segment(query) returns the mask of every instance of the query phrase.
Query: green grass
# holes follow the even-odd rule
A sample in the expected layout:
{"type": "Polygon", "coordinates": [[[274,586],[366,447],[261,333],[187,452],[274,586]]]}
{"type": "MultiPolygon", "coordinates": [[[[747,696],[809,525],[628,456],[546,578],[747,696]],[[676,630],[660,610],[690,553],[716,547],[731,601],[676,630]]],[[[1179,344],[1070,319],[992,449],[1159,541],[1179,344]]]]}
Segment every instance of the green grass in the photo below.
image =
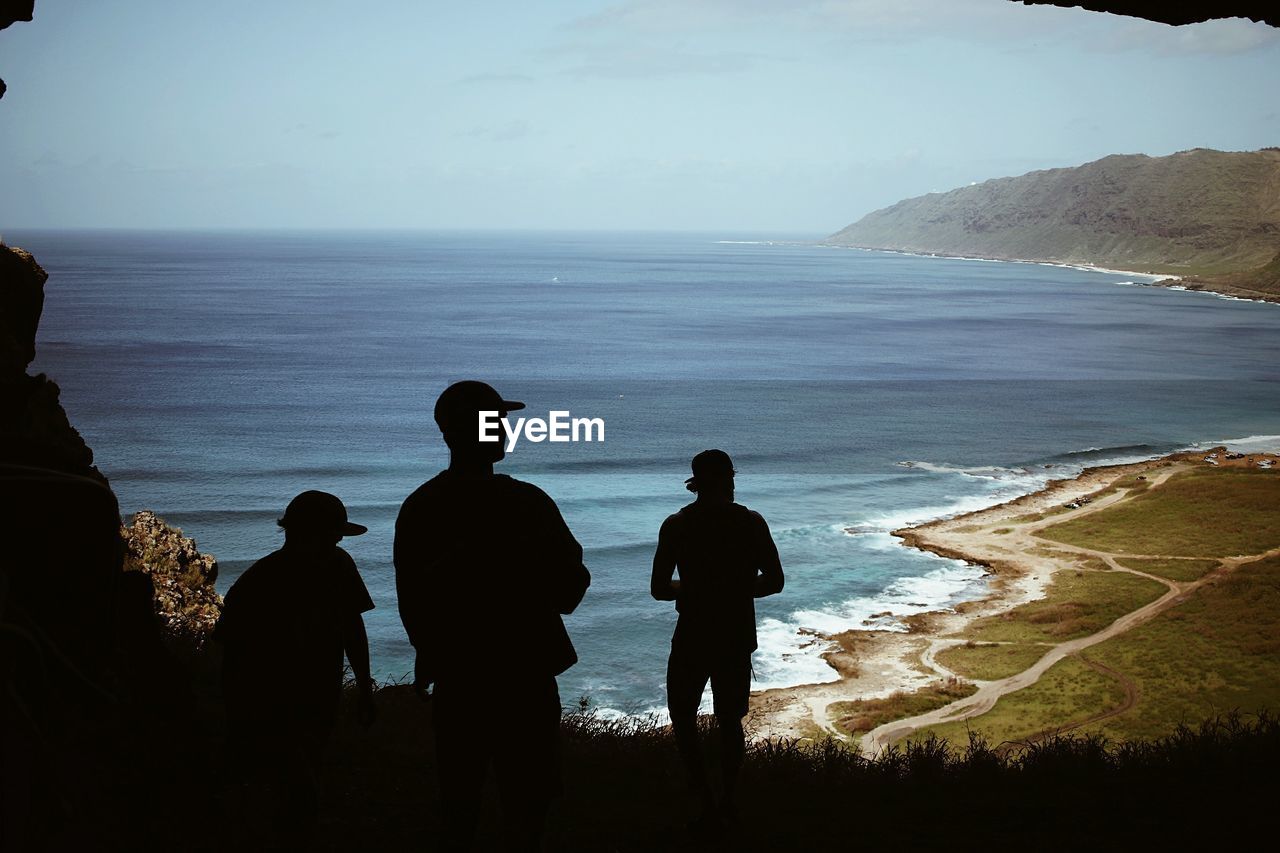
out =
{"type": "Polygon", "coordinates": [[[1205,557],[1259,554],[1280,544],[1280,473],[1244,468],[1216,469],[1208,466],[1175,475],[1156,489],[1148,490],[1121,504],[1045,528],[1037,535],[1064,543],[1117,553],[1205,557]]]}
{"type": "Polygon", "coordinates": [[[866,733],[884,723],[927,712],[973,694],[978,688],[967,682],[947,682],[939,681],[913,692],[900,691],[882,699],[857,700],[832,703],[827,710],[837,730],[847,735],[856,736],[866,733]]]}
{"type": "Polygon", "coordinates": [[[933,734],[955,743],[967,742],[969,731],[977,732],[994,744],[1020,741],[1075,720],[1084,719],[1104,709],[1119,706],[1124,700],[1124,690],[1115,679],[1090,667],[1074,655],[1054,665],[1033,685],[1001,698],[992,710],[971,720],[945,723],[917,732],[910,739],[918,739],[933,734]]]}
{"type": "Polygon", "coordinates": [[[1055,643],[1095,633],[1122,616],[1157,598],[1167,590],[1158,582],[1125,573],[1063,570],[1056,573],[1045,598],[1022,605],[1006,613],[977,620],[963,634],[974,641],[1023,643],[1055,643]]]}
{"type": "MultiPolygon", "coordinates": [[[[1083,652],[1089,658],[1120,673],[1135,685],[1138,699],[1134,707],[1118,715],[1080,728],[1083,734],[1100,734],[1119,741],[1156,738],[1169,734],[1180,725],[1236,709],[1247,713],[1280,705],[1280,557],[1245,564],[1224,577],[1210,581],[1184,601],[1145,624],[1083,652]]],[[[1000,699],[991,711],[969,721],[968,728],[996,741],[1020,740],[1118,706],[1123,695],[1119,682],[1072,657],[1053,666],[1036,684],[1000,699]]],[[[965,725],[951,723],[917,734],[923,737],[930,732],[953,740],[967,737],[965,725]]]]}
{"type": "Polygon", "coordinates": [[[1127,675],[1138,687],[1141,699],[1133,710],[1106,722],[1100,730],[1116,738],[1150,737],[1169,732],[1180,722],[1200,719],[1215,712],[1236,709],[1247,711],[1280,705],[1280,557],[1245,564],[1221,578],[1207,582],[1185,601],[1148,623],[1096,647],[1088,652],[1093,659],[1127,675]]]}
{"type": "Polygon", "coordinates": [[[1021,643],[994,644],[990,643],[969,643],[944,649],[937,653],[936,658],[941,665],[965,678],[981,680],[996,680],[1011,676],[1032,666],[1048,651],[1048,647],[1041,645],[1021,643]]]}
{"type": "Polygon", "coordinates": [[[1213,559],[1158,559],[1122,558],[1117,560],[1120,565],[1179,582],[1195,581],[1215,568],[1220,563],[1213,559]]]}

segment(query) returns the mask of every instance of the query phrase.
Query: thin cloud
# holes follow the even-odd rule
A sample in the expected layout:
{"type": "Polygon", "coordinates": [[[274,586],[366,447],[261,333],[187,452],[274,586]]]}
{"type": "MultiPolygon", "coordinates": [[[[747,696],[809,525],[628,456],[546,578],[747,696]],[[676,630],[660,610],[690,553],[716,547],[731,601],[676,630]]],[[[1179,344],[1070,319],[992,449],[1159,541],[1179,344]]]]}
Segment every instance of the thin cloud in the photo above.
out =
{"type": "Polygon", "coordinates": [[[820,32],[860,40],[894,40],[935,36],[977,41],[1074,40],[1102,50],[1147,50],[1161,54],[1237,54],[1280,43],[1280,30],[1240,18],[1213,21],[1177,27],[1081,9],[1052,6],[1030,7],[1004,0],[792,0],[786,4],[759,0],[629,0],[596,13],[578,18],[567,26],[576,33],[613,34],[633,39],[696,33],[727,33],[742,29],[768,27],[776,31],[820,32]]]}
{"type": "Polygon", "coordinates": [[[490,125],[474,127],[458,134],[460,136],[497,142],[508,142],[518,140],[527,136],[531,130],[530,124],[524,120],[514,120],[503,124],[494,126],[490,125]]]}
{"type": "Polygon", "coordinates": [[[948,34],[959,30],[995,34],[1019,31],[1026,33],[1047,29],[1046,22],[1068,16],[1088,16],[1081,10],[1065,10],[1055,7],[1033,10],[998,0],[794,0],[782,4],[768,0],[631,0],[575,20],[569,28],[581,31],[617,31],[658,34],[716,31],[763,26],[867,35],[948,34]]]}
{"type": "Polygon", "coordinates": [[[491,85],[514,84],[526,84],[535,82],[535,78],[526,74],[486,72],[466,76],[458,80],[458,85],[491,85]]]}
{"type": "Polygon", "coordinates": [[[583,78],[647,78],[678,75],[713,75],[738,73],[750,70],[774,59],[757,53],[731,51],[711,53],[694,53],[664,48],[634,45],[623,48],[607,49],[582,46],[575,51],[562,49],[563,53],[579,55],[579,61],[562,71],[565,75],[583,78]]]}

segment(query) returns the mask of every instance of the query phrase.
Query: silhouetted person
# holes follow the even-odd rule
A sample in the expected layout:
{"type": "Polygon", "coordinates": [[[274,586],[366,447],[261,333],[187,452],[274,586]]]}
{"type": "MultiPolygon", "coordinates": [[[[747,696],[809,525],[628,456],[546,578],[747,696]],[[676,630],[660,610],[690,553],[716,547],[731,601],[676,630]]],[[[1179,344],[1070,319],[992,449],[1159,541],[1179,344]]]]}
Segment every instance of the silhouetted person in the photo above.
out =
{"type": "Polygon", "coordinates": [[[503,441],[479,441],[479,411],[506,413],[523,408],[523,403],[507,401],[485,382],[467,381],[451,384],[436,401],[434,417],[450,450],[450,466],[420,487],[405,501],[397,519],[394,552],[400,615],[416,652],[415,683],[422,696],[434,682],[433,714],[446,846],[465,850],[473,839],[483,784],[490,766],[495,769],[509,848],[537,849],[550,802],[561,790],[558,737],[561,708],[556,678],[578,660],[561,618],[579,604],[591,580],[578,545],[553,500],[535,485],[494,473],[493,464],[504,457],[503,441]]]}
{"type": "Polygon", "coordinates": [[[342,693],[344,655],[349,661],[359,686],[361,723],[371,724],[375,715],[367,636],[361,614],[375,607],[351,557],[337,545],[343,537],[364,534],[368,528],[348,521],[345,507],[335,495],[309,490],[292,499],[279,523],[286,535],[283,547],[253,564],[230,588],[213,637],[223,645],[223,688],[228,721],[228,755],[234,780],[275,787],[277,827],[288,843],[307,844],[317,820],[319,774],[324,746],[334,724],[342,693]]]}
{"type": "Polygon", "coordinates": [[[663,521],[651,576],[651,593],[656,600],[675,600],[679,617],[672,641],[667,673],[668,702],[673,732],[687,771],[692,795],[699,799],[702,811],[694,826],[706,827],[715,821],[715,803],[698,743],[697,714],[703,691],[710,680],[720,742],[725,817],[735,817],[734,792],[745,749],[742,719],[747,714],[752,671],[750,658],[757,647],[754,599],[780,592],[785,582],[779,556],[763,516],[733,501],[735,471],[729,456],[721,450],[705,450],[692,459],[693,474],[685,484],[698,498],[663,521]]]}

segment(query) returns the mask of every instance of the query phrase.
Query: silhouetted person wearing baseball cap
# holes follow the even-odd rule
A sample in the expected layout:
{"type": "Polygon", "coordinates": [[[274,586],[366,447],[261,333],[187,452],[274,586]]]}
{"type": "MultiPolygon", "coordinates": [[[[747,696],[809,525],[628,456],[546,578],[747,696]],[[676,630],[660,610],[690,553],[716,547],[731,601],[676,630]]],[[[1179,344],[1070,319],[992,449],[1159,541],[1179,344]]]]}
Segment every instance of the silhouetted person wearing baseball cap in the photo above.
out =
{"type": "Polygon", "coordinates": [[[359,687],[361,723],[371,725],[375,716],[367,635],[361,614],[375,607],[351,557],[337,545],[343,537],[364,534],[368,528],[348,521],[345,507],[335,495],[309,490],[292,499],[278,523],[286,535],[283,547],[253,564],[230,588],[213,637],[223,646],[223,689],[228,721],[228,758],[233,780],[250,785],[250,795],[274,788],[274,814],[283,844],[304,847],[310,843],[317,822],[318,782],[324,746],[335,722],[342,691],[344,655],[350,663],[359,687]]]}
{"type": "Polygon", "coordinates": [[[715,825],[715,802],[698,743],[697,714],[703,691],[710,680],[720,741],[724,816],[735,818],[734,793],[745,750],[742,718],[747,714],[751,675],[751,655],[757,647],[754,599],[780,592],[785,582],[778,553],[763,516],[734,501],[734,468],[729,456],[721,450],[705,450],[692,459],[693,474],[685,484],[698,498],[663,521],[651,576],[651,593],[656,600],[675,601],[679,617],[672,641],[667,673],[668,702],[673,732],[687,772],[692,796],[700,801],[701,813],[692,826],[705,829],[715,825]]]}
{"type": "Polygon", "coordinates": [[[420,487],[405,501],[397,518],[394,554],[400,615],[416,653],[415,686],[424,697],[431,684],[437,760],[447,849],[466,849],[472,843],[484,781],[491,765],[497,777],[508,847],[521,850],[538,849],[549,803],[561,790],[558,737],[561,708],[556,677],[578,661],[561,616],[575,610],[591,581],[580,548],[552,499],[536,486],[493,472],[494,463],[504,458],[504,441],[480,441],[480,412],[506,413],[524,408],[523,402],[505,400],[485,382],[465,381],[448,386],[435,403],[435,419],[450,450],[450,466],[420,487]]]}

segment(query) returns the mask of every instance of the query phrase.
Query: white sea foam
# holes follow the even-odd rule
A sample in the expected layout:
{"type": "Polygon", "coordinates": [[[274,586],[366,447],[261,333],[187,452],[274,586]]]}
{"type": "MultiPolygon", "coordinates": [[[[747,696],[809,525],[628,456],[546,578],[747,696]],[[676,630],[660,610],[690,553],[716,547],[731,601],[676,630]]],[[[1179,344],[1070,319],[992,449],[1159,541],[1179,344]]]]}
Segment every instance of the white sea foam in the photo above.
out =
{"type": "Polygon", "coordinates": [[[897,538],[890,535],[891,531],[939,519],[948,518],[988,508],[1036,490],[1048,479],[1044,477],[1037,479],[1035,485],[1029,484],[1015,488],[994,490],[986,494],[966,496],[944,504],[910,508],[871,516],[843,526],[843,531],[848,535],[858,536],[864,546],[879,550],[888,550],[902,546],[897,538]]]}
{"type": "Polygon", "coordinates": [[[986,589],[984,569],[961,562],[937,557],[944,565],[921,576],[898,578],[877,595],[853,598],[832,607],[794,611],[784,620],[768,618],[762,621],[757,630],[759,648],[753,660],[755,690],[836,681],[840,676],[822,657],[833,645],[816,634],[834,634],[850,630],[874,630],[904,632],[908,629],[902,618],[915,614],[948,609],[958,602],[976,597],[986,589]]]}
{"type": "Polygon", "coordinates": [[[791,619],[785,621],[774,618],[765,618],[757,626],[758,649],[753,658],[753,689],[766,689],[810,683],[824,683],[838,680],[838,674],[821,656],[833,644],[810,634],[801,633],[803,625],[791,619]]]}
{"type": "Polygon", "coordinates": [[[958,466],[942,463],[933,463],[922,461],[909,460],[896,463],[902,467],[917,469],[937,473],[953,473],[976,478],[994,480],[1024,479],[1030,472],[1025,468],[1012,468],[997,466],[972,466],[968,467],[958,466]]]}
{"type": "Polygon", "coordinates": [[[1280,435],[1256,435],[1233,439],[1227,439],[1211,442],[1197,442],[1195,447],[1225,446],[1229,451],[1247,453],[1271,453],[1280,452],[1280,435]]]}

